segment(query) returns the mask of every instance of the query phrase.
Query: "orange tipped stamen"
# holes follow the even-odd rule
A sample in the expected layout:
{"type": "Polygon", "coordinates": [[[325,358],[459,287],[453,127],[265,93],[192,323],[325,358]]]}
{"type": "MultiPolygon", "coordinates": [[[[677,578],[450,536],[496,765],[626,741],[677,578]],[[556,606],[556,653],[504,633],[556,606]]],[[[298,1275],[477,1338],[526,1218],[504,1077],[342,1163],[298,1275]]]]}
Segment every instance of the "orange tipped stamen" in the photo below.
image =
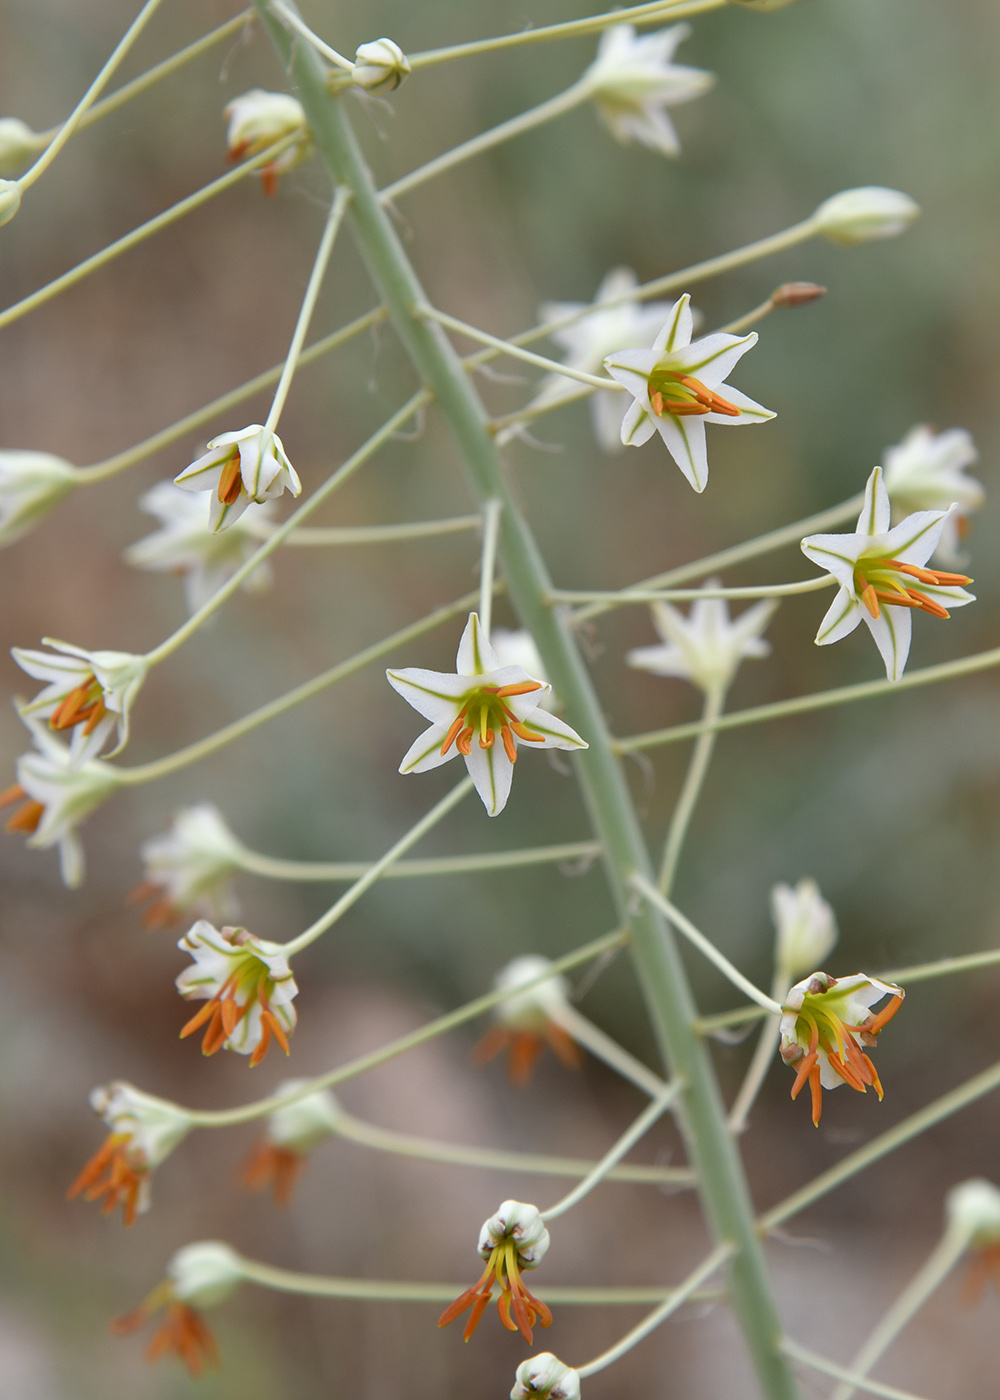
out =
{"type": "Polygon", "coordinates": [[[302,1169],[305,1159],[301,1153],[265,1141],[258,1144],[245,1162],[239,1174],[240,1183],[247,1190],[260,1191],[271,1187],[273,1200],[280,1206],[286,1206],[290,1202],[297,1178],[302,1169]]]}
{"type": "Polygon", "coordinates": [[[887,560],[886,565],[903,573],[908,574],[927,584],[942,586],[962,586],[972,582],[972,577],[961,574],[929,569],[893,560],[887,560]]]}
{"type": "Polygon", "coordinates": [[[517,684],[512,684],[499,688],[496,692],[497,696],[502,699],[534,692],[542,688],[542,683],[537,681],[528,681],[517,684]]]}
{"type": "Polygon", "coordinates": [[[462,755],[467,757],[471,751],[471,741],[474,732],[471,727],[466,727],[458,736],[456,740],[456,748],[462,755]]]}
{"type": "Polygon", "coordinates": [[[508,724],[504,724],[501,729],[501,737],[506,755],[512,765],[515,763],[517,758],[517,750],[513,735],[508,724]]]}
{"type": "Polygon", "coordinates": [[[512,719],[510,722],[510,727],[517,736],[525,742],[540,743],[545,743],[545,736],[534,732],[528,729],[522,722],[512,719]]]}
{"type": "Polygon", "coordinates": [[[707,411],[719,412],[727,416],[739,416],[740,410],[734,405],[707,387],[694,377],[683,375],[679,377],[681,383],[694,392],[697,400],[700,404],[704,405],[707,411]]]}
{"type": "Polygon", "coordinates": [[[7,821],[5,828],[8,832],[22,832],[26,834],[32,834],[37,830],[45,811],[44,804],[30,799],[22,805],[7,821]]]}
{"type": "Polygon", "coordinates": [[[818,1127],[822,1111],[822,1090],[820,1069],[817,1062],[810,1075],[810,1085],[812,1105],[812,1122],[818,1127]]]}
{"type": "Polygon", "coordinates": [[[0,808],[11,805],[16,802],[24,800],[27,796],[26,792],[19,784],[15,784],[0,792],[0,808]]]}
{"type": "Polygon", "coordinates": [[[222,468],[218,485],[217,493],[220,503],[227,505],[233,505],[238,499],[242,488],[241,467],[240,458],[238,453],[226,461],[222,468]]]}
{"type": "Polygon", "coordinates": [[[877,592],[873,584],[868,583],[860,573],[857,580],[862,584],[861,598],[873,618],[878,618],[880,614],[877,592]]]}
{"type": "Polygon", "coordinates": [[[442,744],[440,752],[444,756],[463,728],[465,716],[468,706],[465,706],[462,710],[449,729],[442,744]]]}

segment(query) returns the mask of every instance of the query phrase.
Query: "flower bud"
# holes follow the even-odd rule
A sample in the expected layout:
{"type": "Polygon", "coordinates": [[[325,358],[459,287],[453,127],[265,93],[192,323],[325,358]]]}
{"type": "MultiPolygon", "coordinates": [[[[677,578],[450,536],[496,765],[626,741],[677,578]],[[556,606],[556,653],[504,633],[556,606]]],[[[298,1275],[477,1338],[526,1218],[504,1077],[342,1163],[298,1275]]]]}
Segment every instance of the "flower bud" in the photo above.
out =
{"type": "Polygon", "coordinates": [[[794,889],[783,883],[776,884],[771,891],[772,916],[777,931],[775,956],[776,964],[788,983],[796,981],[808,970],[820,966],[837,941],[838,933],[835,917],[830,906],[822,897],[814,880],[804,877],[794,889]]]}
{"type": "Polygon", "coordinates": [[[485,1222],[479,1235],[478,1250],[481,1258],[489,1259],[493,1251],[507,1240],[513,1240],[516,1246],[519,1266],[528,1270],[537,1267],[550,1246],[550,1236],[540,1213],[534,1205],[511,1200],[502,1203],[495,1215],[485,1222]]]}
{"type": "Polygon", "coordinates": [[[191,1118],[183,1111],[161,1100],[146,1094],[125,1081],[115,1081],[107,1085],[95,1088],[88,1097],[94,1112],[100,1115],[114,1135],[129,1135],[128,1155],[134,1165],[150,1169],[159,1166],[190,1131],[193,1125],[191,1118]]]}
{"type": "Polygon", "coordinates": [[[580,1400],[580,1380],[576,1371],[560,1362],[552,1353],[546,1352],[526,1360],[517,1368],[515,1385],[510,1394],[512,1400],[580,1400]]]}
{"type": "Polygon", "coordinates": [[[813,216],[817,230],[835,242],[850,245],[898,236],[920,215],[920,208],[912,198],[902,192],[882,187],[861,187],[836,194],[822,203],[813,216]]]}
{"type": "Polygon", "coordinates": [[[0,545],[9,543],[21,536],[43,515],[52,508],[77,484],[77,472],[68,462],[51,454],[27,450],[0,450],[0,545]]]}
{"type": "Polygon", "coordinates": [[[19,174],[28,164],[41,147],[43,143],[33,131],[20,119],[11,117],[0,118],[0,174],[8,176],[19,174]]]}
{"type": "Polygon", "coordinates": [[[352,79],[355,84],[369,91],[391,91],[396,89],[412,71],[406,55],[394,41],[384,37],[361,45],[356,52],[356,58],[351,74],[352,79]]]}
{"type": "Polygon", "coordinates": [[[201,1241],[186,1246],[175,1253],[166,1270],[171,1286],[172,1295],[176,1300],[198,1307],[212,1307],[225,1301],[244,1280],[245,1276],[241,1259],[232,1248],[220,1241],[201,1241]]]}
{"type": "MultiPolygon", "coordinates": [[[[270,1114],[267,1121],[267,1137],[274,1144],[297,1153],[307,1153],[333,1133],[341,1116],[341,1109],[332,1093],[326,1090],[319,1090],[294,1103],[277,1109],[270,1114]]],[[[275,1092],[279,1096],[294,1094],[309,1081],[302,1079],[293,1079],[281,1083],[275,1092]]]]}
{"type": "MultiPolygon", "coordinates": [[[[553,975],[521,992],[506,998],[496,1006],[493,1013],[501,1024],[513,1029],[539,1031],[546,1027],[553,1014],[567,1004],[568,983],[561,975],[553,975]]],[[[551,965],[550,959],[540,955],[526,955],[515,959],[500,971],[494,980],[494,986],[497,991],[506,991],[531,982],[542,975],[551,965]]]]}
{"type": "Polygon", "coordinates": [[[790,282],[780,285],[772,294],[770,300],[773,306],[777,308],[784,308],[795,307],[807,304],[826,295],[827,288],[808,282],[790,282]]]}
{"type": "Polygon", "coordinates": [[[984,1178],[974,1178],[960,1184],[950,1190],[946,1198],[946,1215],[950,1226],[964,1235],[971,1246],[980,1247],[1000,1244],[1000,1189],[984,1178]]]}
{"type": "Polygon", "coordinates": [[[144,842],[140,850],[146,877],[132,893],[129,902],[138,903],[151,896],[156,897],[143,916],[143,924],[150,928],[174,923],[181,915],[196,910],[223,920],[235,917],[239,907],[232,889],[232,878],[242,867],[242,848],[214,804],[203,803],[177,812],[169,831],[144,842]]]}
{"type": "Polygon", "coordinates": [[[11,220],[18,211],[21,199],[20,185],[15,181],[0,178],[0,226],[11,220]]]}

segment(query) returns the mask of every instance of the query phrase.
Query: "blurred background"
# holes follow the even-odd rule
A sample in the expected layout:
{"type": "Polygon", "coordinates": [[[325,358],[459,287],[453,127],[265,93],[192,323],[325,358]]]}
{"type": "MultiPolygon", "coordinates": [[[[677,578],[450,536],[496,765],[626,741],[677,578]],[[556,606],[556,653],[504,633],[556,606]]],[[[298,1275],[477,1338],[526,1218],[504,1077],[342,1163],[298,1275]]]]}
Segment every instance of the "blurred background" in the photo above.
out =
{"type": "MultiPolygon", "coordinates": [[[[997,644],[996,351],[1000,12],[984,0],[807,0],[769,16],[733,6],[697,20],[677,59],[717,73],[715,90],[674,114],[684,151],[676,161],[615,142],[586,107],[401,199],[398,218],[428,292],[445,310],[502,335],[533,325],[542,300],[589,300],[610,267],[629,265],[643,281],[786,227],[839,189],[877,183],[908,191],[925,211],[905,239],[848,250],[817,242],[696,289],[707,328],[741,315],[791,278],[827,285],[823,302],[770,317],[737,382],[780,416],[755,433],[710,433],[711,487],[696,497],[656,442],[611,458],[598,451],[581,404],[538,421],[543,451],[517,441],[507,449],[510,474],[560,586],[618,587],[854,496],[888,447],[918,422],[972,430],[989,499],[968,539],[980,605],[914,628],[915,667],[997,644]]],[[[212,1315],[225,1367],[195,1385],[177,1365],[144,1366],[140,1341],[112,1339],[106,1322],[143,1298],[182,1243],[214,1236],[268,1262],[332,1274],[473,1281],[478,1226],[506,1195],[550,1204],[562,1183],[403,1162],[335,1142],[315,1152],[294,1205],[284,1213],[234,1183],[253,1129],[194,1135],[156,1174],[154,1210],[129,1232],[63,1193],[104,1132],[86,1109],[89,1088],[118,1076],[192,1106],[228,1106],[268,1091],[290,1072],[275,1052],[247,1079],[247,1060],[178,1044],[177,931],[146,932],[125,898],[142,874],[137,848],[184,806],[211,800],[251,847],[296,859],[374,859],[446,791],[456,770],[405,781],[395,769],[419,722],[373,667],[197,767],[119,797],[87,823],[88,883],[76,894],[60,887],[55,855],[0,838],[0,1393],[15,1400],[262,1397],[505,1395],[526,1349],[487,1316],[470,1347],[428,1307],[300,1302],[250,1289],[212,1315]]],[[[770,981],[770,886],[815,876],[843,931],[830,970],[877,972],[998,944],[1000,757],[996,675],[722,736],[675,891],[678,902],[751,977],[770,981]]],[[[0,443],[97,463],[283,358],[320,231],[329,187],[315,159],[266,200],[249,180],[0,335],[0,443]]],[[[532,950],[556,956],[614,926],[600,869],[380,884],[296,966],[301,991],[291,1073],[318,1074],[483,991],[509,957],[532,950]]],[[[398,546],[281,553],[270,592],[237,598],[145,686],[127,763],[167,754],[475,586],[477,540],[459,536],[398,546]]],[[[225,170],[224,105],[250,87],[286,88],[266,38],[256,34],[213,51],[73,141],[2,232],[2,304],[8,305],[225,170]]],[[[933,1246],[945,1189],[971,1175],[995,1176],[1000,1126],[990,1098],[873,1168],[802,1215],[769,1250],[790,1334],[843,1361],[933,1246]]],[[[121,551],[155,527],[136,499],[187,464],[209,437],[266,415],[266,396],[111,482],[82,491],[0,558],[4,647],[54,635],[90,647],[147,650],[184,619],[181,583],[126,567],[121,551]]],[[[877,1056],[887,1097],[828,1094],[819,1131],[776,1061],[742,1144],[762,1208],[995,1058],[999,973],[915,985],[877,1056]]],[[[545,1061],[527,1091],[469,1063],[476,1024],[344,1087],[344,1105],[382,1125],[456,1141],[597,1156],[640,1109],[639,1096],[591,1060],[577,1076],[545,1061]]],[[[350,105],[379,184],[571,84],[594,56],[586,37],[425,69],[384,104],[350,105]]],[[[610,1184],[564,1220],[539,1283],[674,1283],[699,1260],[706,1244],[692,1198],[610,1184]]],[[[66,115],[135,13],[123,0],[0,0],[0,110],[43,130],[66,115]]],[[[280,431],[307,489],[322,481],[415,387],[401,350],[383,329],[297,375],[280,431]]],[[[575,17],[571,0],[373,0],[347,7],[311,0],[303,16],[343,53],[383,33],[412,51],[575,17]]],[[[586,1387],[588,1400],[635,1393],[692,1400],[753,1392],[736,1329],[722,1308],[684,1314],[586,1387]]],[[[319,524],[377,523],[465,513],[473,507],[451,440],[432,412],[418,441],[393,443],[332,502],[319,524]]],[[[880,1373],[923,1394],[985,1398],[994,1391],[998,1297],[968,1310],[949,1280],[880,1373]]],[[[812,646],[822,595],[785,602],[769,630],[772,658],[743,668],[729,701],[737,708],[882,674],[866,628],[831,650],[812,646]]],[[[425,841],[418,855],[587,838],[585,817],[563,765],[524,764],[501,822],[471,802],[425,841]]],[[[602,617],[586,641],[613,731],[628,734],[696,717],[699,700],[688,686],[624,668],[623,652],[654,637],[640,608],[602,617]]],[[[124,81],[238,11],[222,0],[167,0],[121,70],[124,81]]],[[[292,937],[336,892],[241,879],[242,920],[261,937],[292,937]]],[[[621,958],[585,993],[581,1008],[641,1057],[654,1056],[631,971],[621,958]]],[[[572,1364],[591,1358],[639,1319],[635,1309],[563,1309],[541,1343],[572,1364]]],[[[319,336],[376,304],[359,258],[344,234],[312,326],[319,336]]],[[[628,768],[653,843],[661,841],[688,754],[679,744],[628,768]]],[[[452,668],[459,623],[393,656],[392,664],[452,668]]],[[[505,362],[519,382],[480,381],[491,408],[509,412],[534,392],[531,370],[505,362]]],[[[731,583],[806,577],[794,549],[727,577],[731,583]]],[[[0,709],[4,787],[27,737],[11,707],[0,709]]],[[[716,1048],[722,1084],[733,1094],[751,1051],[749,1043],[716,1048]]],[[[720,978],[691,963],[704,1010],[736,1004],[720,978]]],[[[663,1124],[635,1157],[680,1161],[677,1134],[663,1124]]],[[[28,685],[4,651],[0,687],[11,698],[28,685]]],[[[805,1377],[804,1395],[826,1395],[830,1383],[805,1377]]]]}

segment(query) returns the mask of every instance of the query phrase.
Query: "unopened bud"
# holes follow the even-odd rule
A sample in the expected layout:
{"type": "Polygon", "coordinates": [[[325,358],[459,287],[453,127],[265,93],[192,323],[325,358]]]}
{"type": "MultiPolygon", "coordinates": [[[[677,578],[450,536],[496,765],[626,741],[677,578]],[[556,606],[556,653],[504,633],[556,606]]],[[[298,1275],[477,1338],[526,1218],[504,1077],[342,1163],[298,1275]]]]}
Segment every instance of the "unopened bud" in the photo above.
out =
{"type": "Polygon", "coordinates": [[[483,1259],[489,1259],[494,1249],[506,1240],[513,1240],[516,1247],[520,1266],[526,1269],[536,1268],[550,1246],[550,1236],[540,1213],[534,1205],[511,1200],[502,1203],[495,1215],[485,1222],[479,1235],[478,1252],[483,1259]]]}
{"type": "Polygon", "coordinates": [[[862,187],[841,192],[822,203],[815,212],[814,220],[818,230],[833,241],[848,245],[897,236],[904,232],[920,213],[920,208],[913,199],[904,193],[883,187],[862,187]]]}
{"type": "Polygon", "coordinates": [[[949,1224],[955,1229],[963,1233],[971,1245],[978,1247],[993,1245],[1000,1242],[1000,1189],[985,1179],[975,1178],[962,1183],[948,1191],[946,1199],[946,1213],[949,1224]]]}
{"type": "Polygon", "coordinates": [[[541,955],[528,954],[515,959],[500,971],[494,979],[494,986],[497,991],[509,991],[534,982],[523,992],[508,996],[495,1007],[494,1014],[501,1024],[514,1029],[536,1031],[542,1029],[548,1022],[568,1002],[568,986],[565,979],[557,974],[538,980],[552,965],[549,959],[541,955]]]}
{"type": "Polygon", "coordinates": [[[771,891],[772,916],[776,929],[776,964],[788,982],[796,981],[805,972],[823,962],[837,941],[838,931],[835,917],[830,906],[822,896],[815,881],[804,877],[794,889],[783,883],[776,884],[771,891]]]}
{"type": "Polygon", "coordinates": [[[773,306],[777,308],[794,307],[805,305],[826,295],[827,288],[808,282],[790,282],[781,285],[773,292],[770,299],[773,306]]]}
{"type": "MultiPolygon", "coordinates": [[[[342,1112],[334,1096],[328,1090],[319,1090],[292,1104],[277,1109],[269,1115],[267,1123],[267,1137],[273,1144],[298,1153],[305,1153],[310,1151],[334,1132],[342,1112]]],[[[298,1079],[282,1082],[276,1091],[277,1096],[295,1093],[307,1084],[307,1080],[298,1079]]]]}
{"type": "Polygon", "coordinates": [[[411,72],[410,63],[400,47],[390,39],[384,37],[361,45],[356,52],[356,58],[351,74],[352,79],[355,84],[369,91],[390,91],[396,89],[411,72]]]}
{"type": "Polygon", "coordinates": [[[175,1253],[166,1269],[174,1299],[199,1308],[214,1306],[223,1302],[235,1291],[244,1280],[245,1276],[241,1259],[231,1247],[219,1241],[201,1241],[186,1246],[175,1253]]]}
{"type": "Polygon", "coordinates": [[[526,1360],[517,1368],[515,1385],[510,1394],[512,1400],[580,1400],[580,1380],[576,1371],[562,1363],[552,1353],[546,1352],[526,1360]]]}
{"type": "Polygon", "coordinates": [[[21,199],[20,188],[17,181],[0,179],[0,226],[13,219],[19,208],[21,199]]]}
{"type": "Polygon", "coordinates": [[[7,176],[19,174],[27,165],[43,144],[32,130],[19,118],[8,117],[0,119],[0,174],[7,176]]]}

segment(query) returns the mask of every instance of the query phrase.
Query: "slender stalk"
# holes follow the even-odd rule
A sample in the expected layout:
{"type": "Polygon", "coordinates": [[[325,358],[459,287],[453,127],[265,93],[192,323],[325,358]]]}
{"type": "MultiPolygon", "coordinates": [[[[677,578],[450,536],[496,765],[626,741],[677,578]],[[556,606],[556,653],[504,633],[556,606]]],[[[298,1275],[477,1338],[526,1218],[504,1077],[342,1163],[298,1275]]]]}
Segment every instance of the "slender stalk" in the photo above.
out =
{"type": "MultiPolygon", "coordinates": [[[[671,892],[682,848],[710,763],[715,741],[714,731],[708,730],[699,736],[693,748],[684,782],[672,815],[665,843],[657,884],[658,891],[666,898],[671,892]]],[[[706,693],[702,718],[704,722],[712,722],[721,711],[725,697],[725,688],[715,687],[706,693]]]]}
{"type": "Polygon", "coordinates": [[[624,1078],[630,1081],[653,1099],[663,1094],[667,1087],[666,1082],[568,1003],[549,1008],[549,1017],[578,1043],[624,1078]]]}
{"type": "Polygon", "coordinates": [[[851,1382],[856,1389],[861,1389],[867,1394],[885,1398],[885,1400],[922,1400],[912,1392],[902,1390],[858,1376],[846,1368],[842,1367],[786,1338],[781,1345],[786,1355],[820,1373],[842,1381],[851,1382]]]}
{"type": "Polygon", "coordinates": [[[329,100],[321,63],[308,47],[293,49],[284,30],[268,16],[264,0],[255,5],[299,93],[320,155],[335,180],[353,189],[351,213],[363,254],[419,375],[431,388],[454,435],[480,503],[495,497],[503,502],[499,556],[514,607],[533,636],[554,689],[564,699],[567,721],[587,738],[590,748],[575,755],[575,764],[602,847],[612,895],[629,932],[639,977],[670,1074],[686,1084],[678,1119],[701,1183],[701,1197],[716,1238],[735,1244],[731,1296],[766,1400],[793,1400],[798,1388],[779,1347],[780,1325],[743,1171],[725,1124],[724,1109],[707,1051],[692,1028],[695,1010],[678,948],[657,910],[647,902],[632,912],[631,875],[649,870],[648,856],[623,774],[614,753],[600,703],[566,622],[544,603],[551,584],[534,539],[510,493],[488,426],[488,417],[443,330],[414,313],[428,301],[363,162],[342,103],[329,100]]]}
{"type": "Polygon", "coordinates": [[[350,73],[353,69],[353,62],[324,42],[306,25],[298,15],[278,0],[270,0],[270,9],[284,24],[309,42],[319,54],[326,58],[335,66],[350,73]]]}
{"type": "Polygon", "coordinates": [[[480,529],[483,518],[478,514],[423,522],[408,522],[379,526],[341,527],[321,527],[296,529],[286,540],[286,545],[311,547],[324,546],[362,545],[428,538],[480,529]]]}
{"type": "Polygon", "coordinates": [[[402,854],[411,848],[466,797],[473,788],[473,779],[467,775],[378,861],[318,919],[294,939],[283,945],[284,956],[289,959],[310,945],[339,920],[402,854]]]}
{"type": "MultiPolygon", "coordinates": [[[[772,1064],[779,1040],[780,1028],[780,1016],[774,1015],[768,1017],[761,1029],[757,1044],[743,1081],[730,1109],[728,1124],[731,1133],[739,1136],[747,1127],[747,1118],[772,1064]]],[[[780,968],[775,974],[772,984],[771,995],[775,1001],[782,1002],[792,984],[780,968]]]]}
{"type": "MultiPolygon", "coordinates": [[[[591,859],[601,855],[601,845],[593,840],[545,847],[470,855],[397,862],[383,872],[384,879],[443,876],[522,867],[538,864],[591,859]]],[[[240,846],[240,868],[263,877],[282,880],[327,882],[354,880],[371,870],[371,862],[347,862],[333,863],[292,861],[263,855],[240,846]]]]}
{"type": "Polygon", "coordinates": [[[502,512],[502,502],[494,498],[485,502],[482,515],[483,535],[480,575],[479,598],[479,618],[483,633],[488,643],[490,637],[498,536],[502,512]]]}
{"type": "Polygon", "coordinates": [[[495,348],[503,355],[507,355],[596,389],[608,389],[614,391],[624,391],[624,386],[606,376],[596,376],[551,359],[523,349],[513,343],[491,334],[429,306],[421,306],[416,313],[423,318],[433,321],[470,339],[495,348]]]}
{"type": "Polygon", "coordinates": [[[881,976],[883,980],[912,983],[995,965],[1000,962],[1000,950],[992,949],[977,953],[964,955],[891,971],[881,976]]]}
{"type": "Polygon", "coordinates": [[[795,596],[815,592],[835,585],[838,581],[831,575],[825,574],[819,577],[782,584],[728,587],[720,586],[708,586],[695,589],[651,589],[631,587],[614,591],[589,591],[553,589],[550,596],[553,603],[601,602],[612,608],[660,600],[673,601],[691,601],[708,598],[740,599],[744,600],[777,597],[795,596]]]}

